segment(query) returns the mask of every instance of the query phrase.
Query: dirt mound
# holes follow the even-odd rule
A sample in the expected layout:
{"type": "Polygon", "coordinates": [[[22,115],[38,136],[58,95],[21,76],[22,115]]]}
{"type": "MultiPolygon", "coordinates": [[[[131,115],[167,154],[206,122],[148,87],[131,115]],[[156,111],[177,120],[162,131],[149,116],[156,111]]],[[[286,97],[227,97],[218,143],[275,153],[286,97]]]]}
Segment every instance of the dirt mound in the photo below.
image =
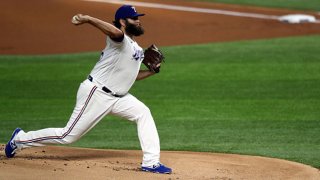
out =
{"type": "Polygon", "coordinates": [[[165,175],[141,172],[139,168],[142,154],[141,151],[131,150],[127,151],[123,150],[104,150],[64,147],[57,146],[42,147],[27,149],[18,153],[15,158],[7,159],[2,150],[0,156],[0,179],[149,179],[246,179],[300,179],[320,179],[320,174],[318,170],[309,166],[293,162],[282,160],[262,157],[213,153],[177,152],[162,151],[161,158],[163,163],[173,168],[173,174],[165,175]]]}

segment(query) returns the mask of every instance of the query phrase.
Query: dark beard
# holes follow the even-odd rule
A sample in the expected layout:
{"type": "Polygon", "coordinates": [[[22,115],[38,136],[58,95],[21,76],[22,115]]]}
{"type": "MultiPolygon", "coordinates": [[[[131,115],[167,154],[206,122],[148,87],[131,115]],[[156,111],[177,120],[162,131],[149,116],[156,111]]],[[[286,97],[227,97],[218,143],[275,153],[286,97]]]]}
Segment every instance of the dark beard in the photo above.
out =
{"type": "Polygon", "coordinates": [[[144,34],[144,30],[141,26],[137,26],[128,22],[129,21],[126,21],[126,25],[125,30],[128,34],[130,34],[134,36],[139,36],[143,34],[144,34]]]}

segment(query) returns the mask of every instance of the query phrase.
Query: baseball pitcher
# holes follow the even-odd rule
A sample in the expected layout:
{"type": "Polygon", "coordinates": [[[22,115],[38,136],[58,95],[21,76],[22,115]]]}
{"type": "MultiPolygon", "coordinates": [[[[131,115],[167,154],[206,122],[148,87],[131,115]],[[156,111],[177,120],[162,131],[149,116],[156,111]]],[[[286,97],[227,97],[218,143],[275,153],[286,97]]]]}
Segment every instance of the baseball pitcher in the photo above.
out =
{"type": "Polygon", "coordinates": [[[75,107],[71,116],[65,127],[61,128],[48,128],[34,131],[24,132],[21,128],[16,128],[5,148],[5,153],[8,158],[13,158],[17,150],[37,146],[43,146],[49,144],[69,144],[78,140],[97,124],[102,118],[109,114],[116,115],[127,119],[136,122],[139,139],[143,153],[143,158],[141,168],[142,171],[167,174],[172,172],[171,169],[160,163],[160,144],[157,130],[152,116],[148,107],[128,92],[136,80],[140,80],[153,75],[159,72],[161,63],[163,59],[162,53],[153,45],[145,51],[141,48],[135,40],[135,37],[141,35],[145,32],[138,18],[146,14],[139,14],[133,6],[129,5],[122,5],[116,12],[113,24],[101,20],[87,15],[78,14],[72,18],[72,23],[76,25],[89,24],[103,32],[106,36],[106,45],[101,54],[100,58],[88,76],[88,78],[81,83],[77,93],[77,99],[75,107]],[[148,70],[140,70],[140,66],[142,62],[148,67],[148,70]]]}

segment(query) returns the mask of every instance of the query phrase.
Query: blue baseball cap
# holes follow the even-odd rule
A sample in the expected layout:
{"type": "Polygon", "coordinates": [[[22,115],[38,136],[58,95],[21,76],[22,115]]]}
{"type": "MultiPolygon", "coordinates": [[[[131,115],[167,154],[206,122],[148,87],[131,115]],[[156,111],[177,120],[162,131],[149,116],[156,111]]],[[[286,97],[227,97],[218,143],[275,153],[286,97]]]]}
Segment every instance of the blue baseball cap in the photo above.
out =
{"type": "Polygon", "coordinates": [[[136,10],[134,6],[128,5],[124,5],[122,6],[116,11],[115,16],[115,20],[130,18],[134,17],[143,16],[146,14],[139,14],[136,10]]]}

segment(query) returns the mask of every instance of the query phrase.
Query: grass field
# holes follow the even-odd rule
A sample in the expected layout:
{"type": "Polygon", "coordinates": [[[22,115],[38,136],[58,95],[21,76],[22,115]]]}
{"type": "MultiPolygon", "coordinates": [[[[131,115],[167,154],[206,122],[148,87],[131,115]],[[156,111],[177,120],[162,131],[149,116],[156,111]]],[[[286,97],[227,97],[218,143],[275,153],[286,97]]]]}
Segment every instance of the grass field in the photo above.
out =
{"type": "MultiPolygon", "coordinates": [[[[162,47],[167,59],[160,74],[143,81],[136,82],[131,92],[150,107],[156,120],[163,150],[178,150],[220,152],[257,155],[287,159],[311,165],[320,168],[320,36],[309,36],[268,40],[248,41],[187,46],[162,47]]],[[[6,143],[10,136],[15,127],[21,127],[26,131],[49,127],[63,127],[67,121],[73,109],[77,89],[80,82],[86,78],[99,56],[99,52],[79,54],[43,56],[0,56],[1,85],[0,94],[0,143],[6,143]]],[[[73,146],[120,149],[140,149],[136,131],[135,124],[116,117],[106,117],[91,131],[73,146]]]]}
{"type": "MultiPolygon", "coordinates": [[[[279,8],[294,9],[305,10],[320,11],[320,1],[318,0],[272,0],[260,1],[262,0],[203,0],[201,1],[216,2],[232,4],[249,5],[255,6],[272,7],[279,8]]],[[[198,1],[200,0],[196,0],[198,1]]]]}

